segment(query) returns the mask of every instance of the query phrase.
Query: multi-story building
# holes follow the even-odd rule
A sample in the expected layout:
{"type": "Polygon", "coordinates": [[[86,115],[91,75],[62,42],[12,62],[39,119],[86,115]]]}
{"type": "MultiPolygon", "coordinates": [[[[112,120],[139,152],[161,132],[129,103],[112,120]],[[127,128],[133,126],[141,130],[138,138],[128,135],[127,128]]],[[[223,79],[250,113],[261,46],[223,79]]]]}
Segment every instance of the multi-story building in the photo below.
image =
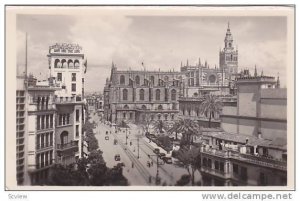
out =
{"type": "Polygon", "coordinates": [[[27,122],[28,126],[27,131],[28,135],[27,146],[27,168],[30,179],[30,184],[32,185],[43,184],[47,179],[49,175],[50,171],[50,167],[54,164],[55,160],[55,143],[54,145],[55,137],[55,115],[56,109],[55,104],[54,93],[56,89],[52,87],[48,86],[43,86],[35,84],[28,84],[28,97],[26,106],[27,108],[27,122]]]}
{"type": "Polygon", "coordinates": [[[56,125],[55,132],[56,136],[55,139],[57,156],[56,161],[65,164],[69,164],[73,162],[78,158],[82,156],[82,145],[83,147],[82,138],[82,126],[84,122],[84,76],[87,66],[82,49],[79,45],[69,44],[56,44],[49,47],[49,52],[48,56],[51,79],[51,83],[60,89],[55,91],[55,99],[57,112],[56,113],[56,125]]]}
{"type": "Polygon", "coordinates": [[[17,76],[17,80],[16,101],[16,175],[17,183],[18,185],[22,185],[26,184],[28,180],[27,167],[26,151],[27,143],[27,134],[26,130],[27,124],[26,98],[27,94],[27,89],[25,86],[25,77],[23,76],[17,76]]]}
{"type": "Polygon", "coordinates": [[[259,137],[272,140],[277,138],[280,139],[286,143],[287,133],[287,93],[286,88],[279,88],[279,77],[275,81],[275,77],[265,76],[259,76],[255,73],[256,76],[249,76],[238,78],[236,83],[237,87],[237,104],[230,106],[224,106],[221,117],[222,127],[226,132],[233,133],[242,134],[259,137]]]}
{"type": "Polygon", "coordinates": [[[287,110],[286,106],[287,102],[286,89],[279,88],[279,76],[276,81],[274,77],[266,76],[257,76],[256,70],[253,77],[248,73],[244,76],[237,78],[237,97],[236,104],[231,103],[223,106],[223,110],[221,116],[221,129],[217,131],[202,132],[206,146],[201,147],[201,160],[202,164],[201,169],[204,181],[208,185],[270,185],[283,186],[287,184],[287,124],[286,116],[287,110]]]}
{"type": "Polygon", "coordinates": [[[180,93],[183,93],[183,82],[181,73],[177,72],[145,71],[135,71],[131,70],[127,71],[118,71],[116,66],[113,64],[110,78],[106,83],[104,90],[104,99],[105,119],[116,123],[120,123],[123,120],[130,122],[142,122],[147,119],[156,120],[174,120],[179,111],[178,100],[180,93]]]}
{"type": "Polygon", "coordinates": [[[201,172],[203,179],[203,184],[209,186],[213,185],[217,186],[230,185],[239,186],[243,185],[262,186],[283,186],[287,184],[287,166],[286,145],[282,145],[282,142],[278,142],[276,139],[272,140],[265,139],[252,136],[232,134],[220,130],[218,131],[207,131],[203,130],[202,137],[205,143],[200,147],[201,157],[201,172]]]}

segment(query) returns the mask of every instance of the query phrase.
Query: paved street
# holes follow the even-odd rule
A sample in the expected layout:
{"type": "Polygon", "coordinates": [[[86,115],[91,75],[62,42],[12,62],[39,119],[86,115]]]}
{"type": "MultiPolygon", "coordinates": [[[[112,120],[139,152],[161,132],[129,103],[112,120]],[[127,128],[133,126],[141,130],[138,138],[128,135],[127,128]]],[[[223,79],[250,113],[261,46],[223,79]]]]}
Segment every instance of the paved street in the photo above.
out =
{"type": "MultiPolygon", "coordinates": [[[[153,152],[154,148],[159,148],[161,152],[165,153],[169,157],[171,154],[158,147],[155,143],[149,141],[146,137],[142,135],[142,130],[135,125],[131,125],[127,132],[128,139],[126,144],[126,130],[119,131],[116,133],[114,128],[99,122],[99,118],[97,115],[91,114],[91,121],[96,123],[97,127],[94,129],[95,135],[99,143],[99,148],[103,151],[103,155],[108,167],[112,167],[122,161],[125,165],[123,171],[124,175],[128,180],[131,185],[155,185],[155,180],[157,173],[157,156],[153,152]],[[116,154],[120,154],[121,160],[116,162],[114,158],[116,154]],[[151,167],[146,166],[148,162],[152,163],[151,167]],[[118,142],[115,146],[114,144],[115,138],[118,142]],[[152,155],[149,159],[148,155],[152,155]],[[108,139],[105,139],[106,135],[108,139]]],[[[158,174],[161,179],[160,185],[175,185],[177,180],[184,174],[187,174],[187,169],[171,164],[162,163],[164,162],[159,158],[158,174]]],[[[196,171],[196,181],[200,179],[200,174],[196,171]]]]}

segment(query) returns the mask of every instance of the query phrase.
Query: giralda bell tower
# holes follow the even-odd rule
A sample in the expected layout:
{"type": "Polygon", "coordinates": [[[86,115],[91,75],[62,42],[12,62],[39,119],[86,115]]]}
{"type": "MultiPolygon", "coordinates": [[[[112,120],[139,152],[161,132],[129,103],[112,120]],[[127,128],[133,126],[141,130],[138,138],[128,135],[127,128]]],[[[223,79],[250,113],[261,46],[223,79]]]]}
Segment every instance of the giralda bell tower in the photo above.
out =
{"type": "Polygon", "coordinates": [[[230,30],[230,25],[228,21],[228,26],[226,34],[224,41],[225,46],[221,51],[220,49],[219,64],[220,68],[226,72],[226,78],[230,80],[233,80],[235,76],[238,72],[238,51],[233,45],[233,37],[230,30]]]}

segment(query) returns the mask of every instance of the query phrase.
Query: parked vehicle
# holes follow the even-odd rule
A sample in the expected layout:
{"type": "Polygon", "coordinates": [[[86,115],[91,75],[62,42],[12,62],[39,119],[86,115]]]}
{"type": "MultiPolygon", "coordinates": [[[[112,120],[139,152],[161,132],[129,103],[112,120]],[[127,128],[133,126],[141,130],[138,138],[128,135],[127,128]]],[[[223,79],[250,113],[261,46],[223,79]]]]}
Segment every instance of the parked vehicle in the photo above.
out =
{"type": "Polygon", "coordinates": [[[159,153],[159,157],[162,159],[164,157],[166,157],[166,154],[164,153],[159,153]]]}
{"type": "Polygon", "coordinates": [[[105,140],[109,140],[109,136],[105,136],[105,140]]]}
{"type": "Polygon", "coordinates": [[[115,161],[120,161],[120,154],[116,154],[114,158],[115,158],[115,161]]]}
{"type": "Polygon", "coordinates": [[[118,140],[116,139],[114,139],[114,145],[117,145],[118,144],[118,140]]]}
{"type": "Polygon", "coordinates": [[[162,159],[165,163],[170,164],[172,164],[172,158],[170,157],[162,157],[162,159]]]}
{"type": "Polygon", "coordinates": [[[156,154],[159,154],[160,152],[161,151],[157,148],[156,148],[152,151],[156,154]]]}

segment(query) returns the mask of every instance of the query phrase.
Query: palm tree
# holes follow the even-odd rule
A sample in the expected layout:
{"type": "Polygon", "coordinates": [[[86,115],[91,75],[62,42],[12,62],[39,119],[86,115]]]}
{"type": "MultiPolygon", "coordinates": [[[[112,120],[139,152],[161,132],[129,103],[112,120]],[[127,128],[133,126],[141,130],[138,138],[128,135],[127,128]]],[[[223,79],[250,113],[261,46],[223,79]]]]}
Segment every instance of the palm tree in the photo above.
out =
{"type": "Polygon", "coordinates": [[[221,101],[217,96],[209,94],[210,95],[206,95],[204,100],[201,104],[200,106],[200,110],[201,114],[207,113],[209,116],[209,128],[211,128],[211,122],[212,114],[215,113],[220,113],[220,112],[222,109],[222,105],[223,105],[221,101]]]}
{"type": "Polygon", "coordinates": [[[190,119],[184,119],[182,118],[174,124],[172,128],[167,131],[170,132],[175,132],[176,134],[176,140],[177,138],[177,133],[182,133],[185,141],[189,143],[192,143],[191,139],[194,139],[191,137],[200,133],[201,135],[201,131],[198,123],[190,119]]]}
{"type": "Polygon", "coordinates": [[[165,124],[162,120],[158,120],[154,125],[154,127],[158,132],[160,134],[164,133],[164,129],[166,132],[167,128],[165,124]]]}

